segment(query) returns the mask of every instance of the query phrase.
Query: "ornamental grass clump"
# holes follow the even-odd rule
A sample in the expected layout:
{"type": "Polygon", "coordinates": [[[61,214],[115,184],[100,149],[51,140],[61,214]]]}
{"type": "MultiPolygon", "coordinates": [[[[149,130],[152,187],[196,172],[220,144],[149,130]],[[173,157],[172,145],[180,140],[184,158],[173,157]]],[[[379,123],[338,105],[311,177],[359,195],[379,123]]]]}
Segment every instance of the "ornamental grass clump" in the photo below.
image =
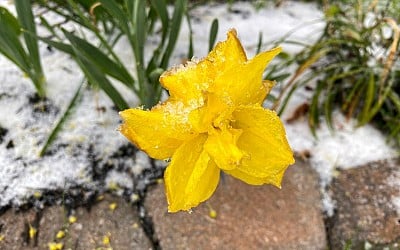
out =
{"type": "MultiPolygon", "coordinates": [[[[399,26],[400,18],[400,2],[388,0],[377,1],[373,0],[368,1],[351,0],[347,1],[331,1],[324,6],[326,25],[319,39],[313,44],[303,44],[299,41],[294,44],[305,46],[302,51],[275,67],[273,73],[267,74],[277,80],[278,76],[274,72],[285,72],[281,75],[288,79],[278,97],[274,107],[278,109],[281,114],[289,100],[298,89],[305,88],[312,91],[312,97],[309,103],[309,124],[314,133],[322,117],[326,120],[327,124],[332,128],[333,110],[338,108],[350,118],[357,118],[359,126],[372,122],[380,127],[396,143],[400,146],[400,78],[399,47],[400,30],[399,26]],[[287,74],[284,70],[293,65],[298,66],[294,74],[287,74]]],[[[285,40],[290,44],[294,41],[285,40]]]]}
{"type": "Polygon", "coordinates": [[[252,185],[270,184],[280,187],[283,175],[287,167],[294,162],[293,154],[287,141],[283,125],[276,112],[262,108],[262,102],[275,83],[262,79],[264,69],[275,56],[282,51],[279,47],[263,52],[248,60],[235,31],[230,30],[226,41],[218,43],[208,56],[198,61],[190,61],[184,66],[177,67],[163,73],[160,78],[160,82],[170,95],[168,100],[155,106],[150,111],[139,108],[123,110],[120,114],[124,121],[120,128],[121,133],[150,156],[157,159],[172,159],[164,174],[164,180],[169,212],[176,212],[182,210],[189,210],[210,197],[217,187],[221,171],[252,185]]]}

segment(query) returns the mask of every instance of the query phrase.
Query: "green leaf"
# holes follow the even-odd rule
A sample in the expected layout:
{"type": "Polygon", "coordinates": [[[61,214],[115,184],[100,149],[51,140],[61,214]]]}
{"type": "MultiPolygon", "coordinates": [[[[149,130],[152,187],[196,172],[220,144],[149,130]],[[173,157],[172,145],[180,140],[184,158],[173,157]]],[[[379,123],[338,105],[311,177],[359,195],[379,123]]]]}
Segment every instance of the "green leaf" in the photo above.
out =
{"type": "Polygon", "coordinates": [[[117,2],[118,1],[103,0],[99,0],[99,1],[104,9],[113,17],[122,31],[126,34],[130,34],[130,30],[128,24],[129,23],[128,18],[126,14],[121,7],[117,2]]]}
{"type": "Polygon", "coordinates": [[[21,27],[18,20],[14,17],[14,15],[9,12],[8,9],[5,8],[0,6],[0,15],[1,25],[7,25],[10,30],[11,31],[17,35],[17,36],[21,34],[21,27]]]}
{"type": "Polygon", "coordinates": [[[319,98],[323,89],[324,85],[322,81],[319,81],[318,80],[316,89],[310,105],[309,118],[309,124],[311,131],[314,136],[316,136],[316,130],[317,126],[319,123],[319,98]]]}
{"type": "Polygon", "coordinates": [[[110,98],[112,100],[119,110],[123,110],[128,108],[129,106],[120,94],[114,87],[103,73],[90,61],[77,54],[77,61],[82,70],[87,78],[88,78],[89,82],[95,84],[101,88],[110,98]]]}
{"type": "Polygon", "coordinates": [[[20,29],[18,25],[18,21],[12,15],[9,11],[4,8],[0,7],[0,52],[15,64],[23,71],[27,73],[29,72],[30,65],[29,62],[28,57],[24,49],[22,44],[19,39],[18,36],[20,29]]]}
{"type": "Polygon", "coordinates": [[[75,56],[74,50],[70,44],[67,44],[62,42],[58,42],[50,39],[51,38],[42,37],[38,37],[39,40],[63,52],[72,56],[75,56]]]}
{"type": "Polygon", "coordinates": [[[261,51],[261,49],[263,41],[263,34],[261,30],[259,33],[257,46],[256,53],[257,54],[259,54],[261,51]]]}
{"type": "Polygon", "coordinates": [[[134,17],[133,24],[135,28],[134,35],[135,33],[135,53],[137,62],[135,63],[140,63],[140,65],[144,66],[144,46],[146,42],[146,31],[147,27],[146,12],[146,5],[145,7],[146,2],[144,1],[135,1],[134,6],[134,17]]]}
{"type": "Polygon", "coordinates": [[[71,33],[64,30],[64,34],[71,43],[74,48],[75,52],[81,54],[79,55],[83,57],[95,64],[97,68],[106,74],[111,76],[120,81],[130,88],[133,88],[134,80],[123,65],[116,63],[112,60],[99,49],[86,41],[78,37],[71,33]]]}
{"type": "Polygon", "coordinates": [[[335,97],[336,97],[336,91],[330,85],[326,91],[326,95],[324,102],[324,109],[325,119],[328,127],[331,131],[333,130],[332,115],[335,97]]]}
{"type": "MultiPolygon", "coordinates": [[[[45,92],[44,89],[44,85],[45,79],[41,67],[40,63],[40,59],[41,58],[37,57],[35,62],[35,53],[33,53],[33,56],[28,54],[25,50],[23,45],[18,36],[19,36],[21,29],[16,18],[9,12],[5,8],[0,8],[0,52],[11,61],[25,73],[29,76],[35,87],[39,96],[44,96],[45,92]]],[[[23,36],[28,36],[25,32],[23,36]]],[[[31,46],[27,48],[32,49],[31,46]]]]}
{"type": "Polygon", "coordinates": [[[160,18],[162,26],[162,36],[161,43],[164,44],[164,42],[167,36],[169,28],[169,17],[167,7],[165,0],[154,0],[150,1],[150,2],[152,6],[153,6],[157,13],[160,18]]]}
{"type": "Polygon", "coordinates": [[[212,22],[210,30],[209,39],[209,51],[211,51],[213,49],[216,39],[218,32],[219,25],[218,20],[219,19],[214,19],[212,22]]]}
{"type": "Polygon", "coordinates": [[[359,117],[359,123],[364,123],[368,122],[367,119],[368,116],[374,99],[375,91],[375,80],[374,73],[372,72],[370,72],[369,80],[367,86],[367,88],[364,100],[364,104],[359,117]]]}
{"type": "Polygon", "coordinates": [[[193,37],[193,31],[190,19],[188,12],[186,12],[186,18],[189,29],[189,41],[188,52],[187,56],[188,60],[191,60],[193,57],[194,52],[193,37]]]}
{"type": "Polygon", "coordinates": [[[183,15],[185,14],[187,5],[187,0],[176,0],[175,3],[173,16],[171,21],[168,44],[163,56],[161,63],[161,67],[165,69],[168,67],[168,64],[171,56],[176,44],[178,37],[181,25],[183,15]]]}
{"type": "Polygon", "coordinates": [[[82,92],[81,92],[83,84],[86,80],[84,78],[79,85],[79,86],[70,102],[65,111],[58,122],[57,122],[55,126],[48,137],[46,141],[39,154],[40,158],[44,156],[48,148],[53,142],[56,138],[57,135],[61,129],[63,125],[70,115],[73,109],[76,105],[80,99],[81,95],[82,92]]]}
{"type": "MultiPolygon", "coordinates": [[[[32,72],[30,72],[31,70],[27,72],[35,85],[39,95],[44,97],[45,93],[44,86],[43,86],[45,81],[40,58],[38,44],[37,39],[25,32],[23,33],[24,37],[25,43],[29,53],[29,59],[31,63],[31,67],[33,67],[32,72]]],[[[22,28],[32,34],[36,34],[36,26],[33,15],[32,10],[31,1],[23,0],[15,0],[15,4],[16,10],[18,14],[18,19],[22,28]]]]}
{"type": "Polygon", "coordinates": [[[57,33],[55,31],[53,26],[49,24],[47,20],[42,16],[39,17],[39,18],[41,22],[41,25],[47,29],[52,35],[53,37],[57,37],[57,33]]]}

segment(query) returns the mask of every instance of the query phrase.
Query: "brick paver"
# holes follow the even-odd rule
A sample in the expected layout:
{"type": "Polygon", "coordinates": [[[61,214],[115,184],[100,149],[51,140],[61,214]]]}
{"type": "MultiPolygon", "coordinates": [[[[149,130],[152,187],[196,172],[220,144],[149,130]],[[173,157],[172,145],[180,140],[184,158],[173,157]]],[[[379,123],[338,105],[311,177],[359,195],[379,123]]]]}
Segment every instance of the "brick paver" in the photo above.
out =
{"type": "Polygon", "coordinates": [[[320,208],[320,196],[317,177],[306,163],[298,160],[296,164],[290,167],[285,175],[281,190],[269,185],[259,186],[251,186],[225,175],[216,192],[208,202],[202,204],[191,213],[183,212],[168,215],[163,185],[159,185],[148,192],[145,205],[153,219],[156,234],[163,249],[297,249],[326,249],[326,237],[322,214],[320,208]],[[213,219],[209,216],[210,208],[214,209],[217,213],[217,217],[213,219]]]}

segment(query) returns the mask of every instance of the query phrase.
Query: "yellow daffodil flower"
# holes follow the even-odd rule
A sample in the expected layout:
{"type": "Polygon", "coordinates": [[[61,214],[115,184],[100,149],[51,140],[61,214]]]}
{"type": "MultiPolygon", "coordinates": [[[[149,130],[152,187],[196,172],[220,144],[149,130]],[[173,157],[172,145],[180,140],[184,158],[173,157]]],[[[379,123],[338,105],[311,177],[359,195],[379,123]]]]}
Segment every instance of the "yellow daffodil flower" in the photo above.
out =
{"type": "Polygon", "coordinates": [[[263,52],[248,60],[235,30],[229,30],[226,41],[218,43],[208,56],[199,61],[190,61],[184,66],[174,68],[161,75],[160,82],[169,92],[170,96],[168,100],[147,111],[139,108],[123,110],[120,114],[124,121],[120,128],[120,132],[151,157],[158,159],[172,159],[165,172],[164,179],[169,212],[188,210],[209,198],[215,190],[219,181],[221,170],[249,184],[257,185],[270,184],[280,187],[283,175],[287,167],[294,162],[293,154],[288,144],[283,126],[276,112],[262,108],[262,102],[275,83],[261,80],[266,65],[281,51],[280,47],[263,52]]]}

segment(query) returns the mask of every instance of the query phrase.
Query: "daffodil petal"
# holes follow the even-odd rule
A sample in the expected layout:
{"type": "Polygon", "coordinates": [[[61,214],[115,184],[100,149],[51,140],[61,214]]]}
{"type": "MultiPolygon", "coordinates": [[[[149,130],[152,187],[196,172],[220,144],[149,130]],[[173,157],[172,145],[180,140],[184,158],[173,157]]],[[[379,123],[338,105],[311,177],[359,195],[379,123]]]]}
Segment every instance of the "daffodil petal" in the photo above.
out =
{"type": "Polygon", "coordinates": [[[186,112],[180,103],[168,102],[157,106],[150,111],[146,111],[138,108],[136,109],[128,109],[120,112],[120,115],[125,122],[119,127],[120,132],[139,148],[144,151],[150,156],[157,159],[165,159],[171,157],[176,149],[186,140],[192,137],[189,124],[186,123],[186,112]]]}
{"type": "Polygon", "coordinates": [[[207,136],[203,134],[187,141],[178,148],[173,156],[170,164],[167,168],[164,175],[166,194],[167,194],[168,208],[168,212],[176,212],[182,210],[188,210],[209,198],[215,190],[219,182],[220,170],[210,158],[207,152],[204,151],[203,146],[207,138],[207,136]]]}
{"type": "Polygon", "coordinates": [[[259,90],[254,91],[252,96],[251,99],[253,101],[249,101],[248,104],[262,104],[266,97],[270,92],[273,87],[274,85],[275,87],[275,81],[264,80],[263,79],[262,84],[259,89],[259,90]]]}
{"type": "Polygon", "coordinates": [[[248,174],[247,173],[240,170],[240,168],[234,168],[236,169],[228,170],[224,170],[224,172],[234,177],[243,181],[248,184],[252,185],[256,185],[271,184],[279,188],[281,188],[281,181],[283,177],[284,173],[286,169],[282,169],[282,171],[275,174],[275,178],[267,177],[258,177],[248,174]]]}
{"type": "Polygon", "coordinates": [[[192,127],[199,133],[207,132],[214,127],[221,127],[222,123],[226,123],[230,119],[232,111],[235,109],[229,106],[216,94],[207,92],[204,96],[205,96],[205,105],[192,111],[189,116],[189,120],[192,127]]]}
{"type": "Polygon", "coordinates": [[[235,128],[242,129],[243,131],[237,142],[239,148],[246,152],[246,157],[242,159],[241,163],[237,168],[238,172],[232,174],[246,182],[251,183],[255,181],[250,178],[246,178],[246,175],[256,178],[262,182],[272,184],[279,187],[284,172],[289,165],[294,163],[293,154],[287,141],[285,131],[282,123],[274,111],[268,110],[255,106],[241,106],[233,114],[235,121],[233,125],[235,128]],[[240,175],[241,171],[244,174],[240,175]]]}
{"type": "Polygon", "coordinates": [[[269,63],[276,55],[280,53],[281,49],[282,48],[278,47],[259,54],[252,59],[246,62],[222,72],[216,76],[214,85],[210,85],[208,91],[219,94],[221,99],[228,100],[229,105],[238,105],[261,104],[265,97],[269,92],[273,85],[271,87],[271,82],[263,82],[262,77],[265,69],[269,63]]]}
{"type": "Polygon", "coordinates": [[[204,145],[204,148],[214,161],[220,169],[226,170],[230,170],[236,168],[240,163],[244,155],[243,151],[238,148],[236,144],[238,139],[243,131],[236,129],[224,129],[222,130],[215,130],[208,136],[207,140],[204,145]]]}
{"type": "Polygon", "coordinates": [[[215,72],[214,68],[211,62],[206,60],[202,60],[198,62],[189,61],[184,65],[173,68],[170,70],[163,73],[160,77],[160,82],[169,92],[171,98],[185,102],[185,106],[186,105],[194,106],[194,108],[201,106],[203,103],[203,93],[208,87],[210,83],[213,80],[215,72]]]}
{"type": "Polygon", "coordinates": [[[227,34],[227,40],[218,43],[205,59],[212,62],[214,67],[216,67],[220,72],[225,71],[230,68],[234,68],[238,65],[243,63],[247,61],[246,54],[238,38],[237,37],[237,33],[235,29],[230,29],[227,34]]]}
{"type": "Polygon", "coordinates": [[[211,52],[204,58],[197,62],[195,60],[186,62],[186,65],[181,65],[163,73],[160,78],[160,83],[169,91],[171,98],[183,100],[189,105],[196,107],[201,107],[203,100],[203,94],[210,86],[214,84],[214,80],[219,73],[226,71],[229,69],[235,69],[240,64],[245,63],[247,59],[244,51],[234,29],[233,29],[228,32],[226,41],[219,42],[211,52]]]}

